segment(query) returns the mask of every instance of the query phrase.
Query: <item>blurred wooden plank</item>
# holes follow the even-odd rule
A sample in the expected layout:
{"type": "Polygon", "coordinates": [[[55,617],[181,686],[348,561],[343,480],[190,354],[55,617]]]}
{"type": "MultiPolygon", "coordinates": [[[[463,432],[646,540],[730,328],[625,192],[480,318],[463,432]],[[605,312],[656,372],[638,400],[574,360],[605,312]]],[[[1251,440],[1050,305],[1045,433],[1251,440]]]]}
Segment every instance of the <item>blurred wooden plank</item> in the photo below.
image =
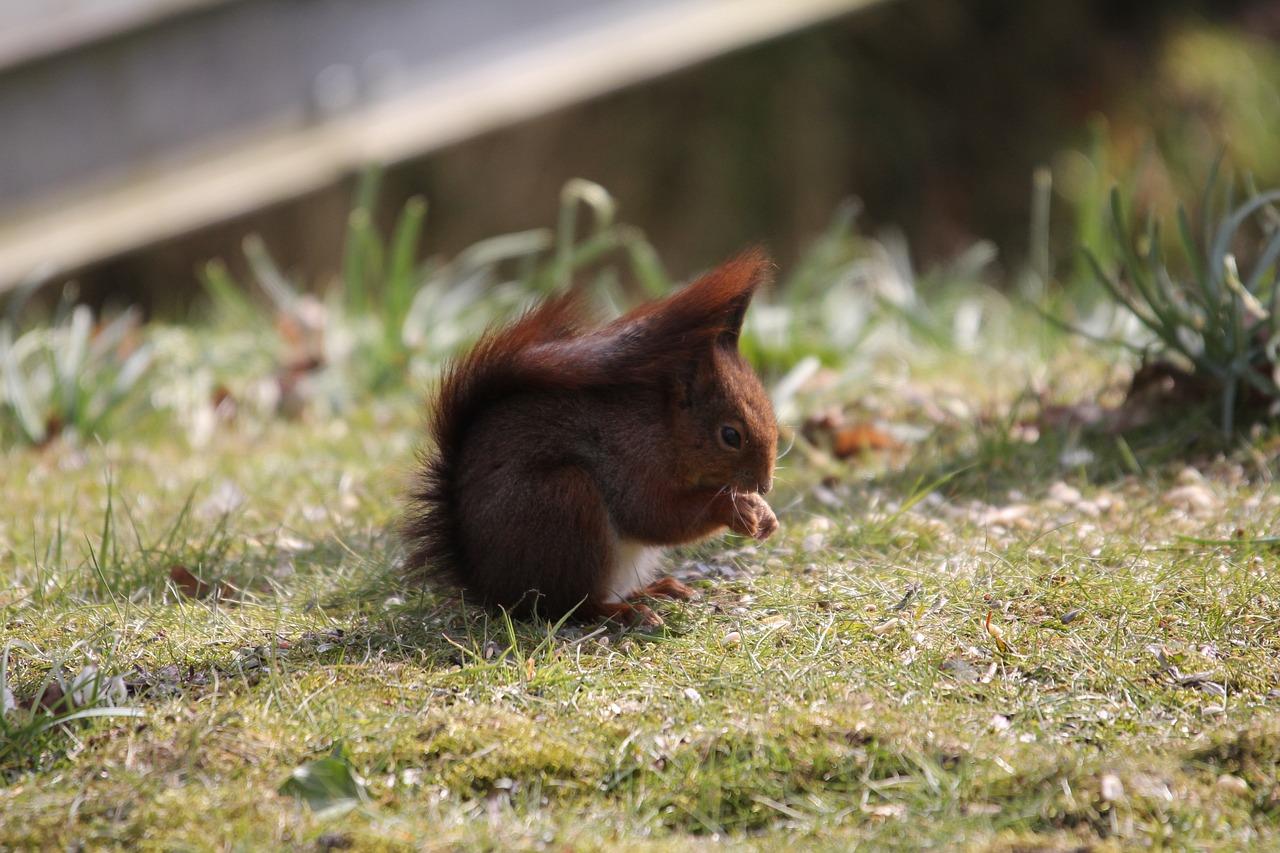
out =
{"type": "Polygon", "coordinates": [[[0,6],[0,70],[151,24],[166,17],[182,13],[198,7],[228,2],[230,0],[65,0],[59,3],[48,0],[5,0],[0,6]]]}
{"type": "MultiPolygon", "coordinates": [[[[35,150],[70,158],[61,170],[48,166],[47,188],[19,169],[11,175],[16,188],[7,204],[0,179],[0,289],[32,276],[52,275],[145,244],[185,233],[327,185],[369,163],[395,162],[870,5],[877,0],[548,0],[533,5],[521,0],[372,0],[356,5],[331,0],[216,0],[187,26],[166,29],[158,56],[180,64],[173,72],[131,58],[146,77],[155,77],[165,109],[137,102],[119,118],[135,149],[110,136],[111,114],[96,119],[109,129],[63,130],[84,139],[51,140],[49,145],[81,142],[115,151],[116,159],[94,170],[75,159],[76,151],[35,150]],[[215,32],[226,62],[211,62],[207,46],[183,52],[182,38],[215,32]],[[210,112],[226,119],[215,131],[193,135],[192,122],[209,121],[210,112]],[[245,67],[270,97],[246,90],[245,67]],[[138,122],[155,125],[154,136],[136,134],[138,122]],[[203,60],[193,72],[181,63],[191,55],[203,60]],[[288,36],[290,24],[303,28],[306,39],[288,36]],[[406,54],[409,45],[423,45],[421,54],[406,54]],[[277,57],[283,64],[274,73],[269,61],[277,57]],[[375,4],[389,16],[379,24],[375,4]],[[354,28],[352,13],[367,25],[354,28]],[[70,180],[72,163],[82,171],[70,180]],[[234,38],[243,24],[245,41],[234,38]]],[[[0,126],[0,151],[10,166],[41,145],[38,137],[0,126]]],[[[118,63],[129,39],[117,34],[109,59],[118,63]]]]}

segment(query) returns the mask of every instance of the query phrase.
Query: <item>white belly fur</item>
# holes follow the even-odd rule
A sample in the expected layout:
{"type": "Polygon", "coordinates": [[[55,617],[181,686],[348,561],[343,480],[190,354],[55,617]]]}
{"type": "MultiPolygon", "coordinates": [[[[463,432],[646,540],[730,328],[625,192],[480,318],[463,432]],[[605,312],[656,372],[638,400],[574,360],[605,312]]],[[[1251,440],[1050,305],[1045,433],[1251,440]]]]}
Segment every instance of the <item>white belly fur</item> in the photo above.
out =
{"type": "Polygon", "coordinates": [[[610,568],[606,584],[605,602],[624,601],[629,595],[653,582],[659,574],[660,562],[664,549],[660,547],[646,545],[635,541],[620,539],[617,544],[615,561],[610,568]]]}

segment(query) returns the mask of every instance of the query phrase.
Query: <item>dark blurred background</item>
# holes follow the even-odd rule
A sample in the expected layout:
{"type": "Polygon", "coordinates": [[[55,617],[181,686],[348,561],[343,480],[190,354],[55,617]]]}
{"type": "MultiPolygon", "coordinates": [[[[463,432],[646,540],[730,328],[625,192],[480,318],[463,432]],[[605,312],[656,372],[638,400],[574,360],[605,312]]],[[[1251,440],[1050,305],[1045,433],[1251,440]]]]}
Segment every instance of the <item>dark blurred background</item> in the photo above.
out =
{"type": "MultiPolygon", "coordinates": [[[[1198,193],[1218,148],[1227,144],[1232,166],[1273,185],[1280,177],[1273,139],[1280,115],[1280,3],[1257,0],[890,0],[815,27],[390,166],[383,177],[378,216],[387,228],[406,199],[418,193],[430,202],[425,245],[445,256],[492,234],[554,223],[561,184],[577,176],[601,183],[620,200],[620,218],[645,230],[674,275],[687,276],[751,244],[765,244],[786,266],[820,230],[843,198],[859,197],[865,230],[893,226],[905,233],[915,264],[925,267],[952,257],[981,237],[996,241],[1005,273],[1025,263],[1033,169],[1051,165],[1054,177],[1053,252],[1061,260],[1073,252],[1075,207],[1094,201],[1087,188],[1112,177],[1128,182],[1156,209],[1198,193]]],[[[140,302],[164,313],[181,313],[197,289],[194,270],[211,256],[242,264],[240,241],[248,232],[260,232],[280,264],[307,284],[321,288],[336,277],[354,180],[350,177],[315,193],[214,227],[130,252],[73,273],[90,300],[140,302]]]]}

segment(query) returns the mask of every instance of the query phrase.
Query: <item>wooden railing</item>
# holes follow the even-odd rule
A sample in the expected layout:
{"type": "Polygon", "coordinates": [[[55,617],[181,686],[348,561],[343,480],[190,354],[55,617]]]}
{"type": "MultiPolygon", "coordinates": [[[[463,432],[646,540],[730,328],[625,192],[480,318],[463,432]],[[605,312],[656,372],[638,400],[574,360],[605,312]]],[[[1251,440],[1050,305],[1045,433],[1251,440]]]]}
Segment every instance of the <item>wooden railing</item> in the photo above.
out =
{"type": "Polygon", "coordinates": [[[65,270],[315,190],[371,162],[394,162],[869,5],[876,0],[249,0],[11,0],[0,6],[0,287],[65,270]]]}

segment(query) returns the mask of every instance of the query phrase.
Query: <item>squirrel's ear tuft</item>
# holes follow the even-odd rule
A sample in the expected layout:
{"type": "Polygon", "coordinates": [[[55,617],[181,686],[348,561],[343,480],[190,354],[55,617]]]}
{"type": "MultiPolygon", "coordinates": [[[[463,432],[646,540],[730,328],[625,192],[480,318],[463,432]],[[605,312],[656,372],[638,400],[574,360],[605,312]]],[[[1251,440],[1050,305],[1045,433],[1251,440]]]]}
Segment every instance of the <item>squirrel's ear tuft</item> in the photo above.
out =
{"type": "Polygon", "coordinates": [[[722,302],[721,306],[722,330],[717,337],[717,344],[727,349],[736,349],[749,304],[759,286],[769,278],[772,263],[762,250],[755,249],[747,252],[721,266],[707,278],[715,280],[715,289],[722,302]]]}
{"type": "Polygon", "coordinates": [[[607,373],[615,379],[631,375],[651,380],[658,376],[685,376],[689,365],[711,364],[716,353],[736,353],[744,318],[754,293],[769,276],[772,263],[762,251],[748,251],[724,264],[669,297],[643,304],[592,335],[582,336],[576,349],[583,350],[606,344],[611,353],[607,373]]]}
{"type": "Polygon", "coordinates": [[[717,337],[717,344],[722,347],[730,349],[737,348],[746,313],[753,291],[748,291],[737,296],[727,305],[728,311],[723,329],[717,337]]]}
{"type": "Polygon", "coordinates": [[[722,332],[716,339],[716,345],[721,348],[727,350],[737,350],[740,336],[740,327],[735,330],[722,332]]]}

